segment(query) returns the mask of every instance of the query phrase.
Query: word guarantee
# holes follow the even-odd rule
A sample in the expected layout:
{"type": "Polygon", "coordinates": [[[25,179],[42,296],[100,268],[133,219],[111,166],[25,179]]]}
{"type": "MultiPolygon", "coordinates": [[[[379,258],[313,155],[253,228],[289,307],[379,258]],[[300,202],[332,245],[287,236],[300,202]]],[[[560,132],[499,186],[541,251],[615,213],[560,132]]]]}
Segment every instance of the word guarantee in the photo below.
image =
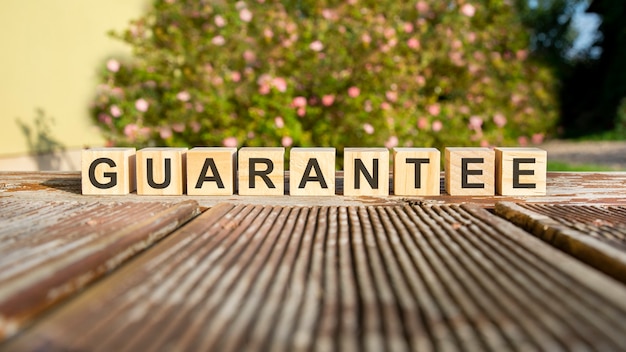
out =
{"type": "MultiPolygon", "coordinates": [[[[244,147],[240,149],[223,147],[170,148],[160,147],[136,150],[132,148],[95,148],[82,151],[82,193],[86,195],[126,195],[136,190],[138,195],[171,195],[220,196],[238,194],[244,196],[285,195],[285,147],[244,147]]],[[[546,178],[547,152],[537,148],[499,148],[445,147],[445,190],[449,195],[480,196],[523,196],[546,195],[546,178]]],[[[344,148],[344,176],[343,195],[348,196],[389,196],[391,184],[395,196],[429,196],[440,195],[440,151],[433,148],[392,148],[393,169],[390,177],[390,151],[386,148],[344,148]]],[[[293,148],[289,152],[289,196],[331,196],[336,194],[335,148],[293,148]]]]}

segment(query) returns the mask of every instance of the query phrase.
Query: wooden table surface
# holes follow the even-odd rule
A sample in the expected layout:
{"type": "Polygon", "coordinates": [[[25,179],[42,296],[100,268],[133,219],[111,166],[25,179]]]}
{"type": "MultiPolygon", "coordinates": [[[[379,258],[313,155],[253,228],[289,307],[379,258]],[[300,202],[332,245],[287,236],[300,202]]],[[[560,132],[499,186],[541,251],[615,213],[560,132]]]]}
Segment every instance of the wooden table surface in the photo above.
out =
{"type": "Polygon", "coordinates": [[[340,173],[338,195],[330,197],[222,197],[82,196],[79,173],[0,173],[0,341],[0,350],[129,350],[323,350],[548,350],[575,349],[624,350],[626,339],[626,173],[549,173],[546,197],[395,197],[342,197],[340,173]]]}

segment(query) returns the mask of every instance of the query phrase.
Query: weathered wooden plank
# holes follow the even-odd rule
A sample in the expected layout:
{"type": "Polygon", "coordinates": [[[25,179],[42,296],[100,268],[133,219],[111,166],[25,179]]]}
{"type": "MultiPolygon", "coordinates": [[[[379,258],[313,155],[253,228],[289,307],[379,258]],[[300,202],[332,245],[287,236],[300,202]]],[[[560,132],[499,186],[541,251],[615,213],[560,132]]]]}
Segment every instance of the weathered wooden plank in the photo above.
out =
{"type": "Polygon", "coordinates": [[[561,252],[510,223],[478,207],[469,205],[457,206],[295,207],[221,204],[205,212],[145,253],[37,323],[34,327],[2,347],[7,350],[218,350],[222,351],[255,350],[445,350],[564,350],[584,349],[619,350],[626,342],[626,287],[561,252]]]}
{"type": "Polygon", "coordinates": [[[533,204],[518,204],[507,202],[497,203],[495,210],[497,214],[521,226],[538,237],[560,249],[589,264],[622,282],[626,283],[626,208],[618,206],[597,206],[591,205],[583,206],[533,204]]]}
{"type": "Polygon", "coordinates": [[[196,202],[190,201],[174,205],[165,203],[95,203],[55,201],[38,201],[28,202],[3,196],[0,200],[0,340],[14,334],[31,319],[50,306],[77,291],[169,233],[200,212],[196,202]]]}
{"type": "MultiPolygon", "coordinates": [[[[408,203],[415,204],[449,204],[474,203],[492,209],[498,201],[506,201],[545,204],[568,204],[573,205],[598,204],[626,206],[626,172],[581,172],[548,172],[547,177],[547,194],[543,196],[452,196],[445,194],[443,174],[440,179],[441,195],[433,196],[397,196],[393,195],[377,197],[349,197],[343,195],[344,172],[338,172],[336,179],[337,195],[328,197],[306,196],[288,196],[290,195],[268,197],[232,195],[224,196],[191,196],[187,195],[159,197],[158,201],[174,203],[194,199],[203,207],[209,207],[225,202],[240,204],[297,206],[315,205],[320,206],[400,205],[408,203]]],[[[9,196],[27,201],[40,200],[53,201],[59,199],[89,202],[117,202],[121,201],[144,202],[154,202],[157,198],[146,196],[139,196],[135,193],[124,196],[87,196],[80,194],[81,185],[80,174],[64,172],[29,173],[13,172],[0,172],[0,198],[9,196]]],[[[285,188],[289,189],[289,172],[285,173],[285,188]]]]}

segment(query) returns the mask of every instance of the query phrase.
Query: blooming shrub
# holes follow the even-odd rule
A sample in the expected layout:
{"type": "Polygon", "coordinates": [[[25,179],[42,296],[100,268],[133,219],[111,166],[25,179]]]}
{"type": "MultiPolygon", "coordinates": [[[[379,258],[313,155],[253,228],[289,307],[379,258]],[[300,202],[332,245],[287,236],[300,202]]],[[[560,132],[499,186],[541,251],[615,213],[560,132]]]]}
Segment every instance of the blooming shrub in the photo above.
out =
{"type": "Polygon", "coordinates": [[[539,142],[556,124],[557,108],[553,86],[555,82],[548,69],[532,61],[528,54],[529,39],[509,2],[504,0],[422,0],[415,2],[387,0],[255,0],[234,2],[218,0],[157,0],[147,15],[133,22],[126,31],[116,35],[134,48],[133,59],[127,62],[110,59],[102,70],[102,81],[93,105],[93,116],[111,145],[160,146],[334,146],[340,153],[345,146],[422,146],[505,145],[539,142]]]}

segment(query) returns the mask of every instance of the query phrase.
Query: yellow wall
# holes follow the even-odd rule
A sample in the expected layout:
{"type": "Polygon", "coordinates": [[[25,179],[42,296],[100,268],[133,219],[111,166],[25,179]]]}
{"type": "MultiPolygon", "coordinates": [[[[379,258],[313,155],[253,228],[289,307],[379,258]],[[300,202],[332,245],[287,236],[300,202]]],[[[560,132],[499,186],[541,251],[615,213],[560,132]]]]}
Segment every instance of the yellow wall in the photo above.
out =
{"type": "Polygon", "coordinates": [[[45,118],[54,118],[54,123],[51,127],[51,137],[68,149],[101,144],[102,140],[92,123],[88,114],[89,103],[95,92],[98,71],[108,57],[129,54],[131,48],[105,34],[110,30],[122,30],[126,28],[130,19],[140,17],[149,4],[150,0],[0,0],[0,117],[2,124],[0,131],[0,156],[29,152],[28,143],[16,119],[32,127],[39,108],[43,110],[45,118]]]}

